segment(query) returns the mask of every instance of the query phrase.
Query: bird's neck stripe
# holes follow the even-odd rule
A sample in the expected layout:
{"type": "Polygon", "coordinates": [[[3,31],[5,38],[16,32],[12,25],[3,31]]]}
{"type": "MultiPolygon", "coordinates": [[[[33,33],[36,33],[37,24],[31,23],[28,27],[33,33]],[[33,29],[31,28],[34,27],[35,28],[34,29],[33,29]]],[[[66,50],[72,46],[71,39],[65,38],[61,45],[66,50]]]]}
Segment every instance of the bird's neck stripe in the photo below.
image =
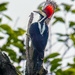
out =
{"type": "Polygon", "coordinates": [[[43,15],[45,16],[40,20],[39,21],[39,22],[43,21],[46,17],[46,15],[43,11],[42,14],[43,15]]]}
{"type": "Polygon", "coordinates": [[[41,35],[43,35],[43,34],[45,30],[45,22],[44,24],[42,28],[41,29],[41,25],[39,21],[38,23],[38,27],[41,35]]]}

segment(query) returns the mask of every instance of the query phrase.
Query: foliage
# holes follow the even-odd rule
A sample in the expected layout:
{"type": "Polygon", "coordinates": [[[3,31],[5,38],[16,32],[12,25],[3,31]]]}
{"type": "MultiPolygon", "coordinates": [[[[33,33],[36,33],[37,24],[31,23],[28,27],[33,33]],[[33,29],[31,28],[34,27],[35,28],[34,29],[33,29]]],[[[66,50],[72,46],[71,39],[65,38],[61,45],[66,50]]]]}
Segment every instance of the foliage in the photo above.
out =
{"type": "Polygon", "coordinates": [[[55,57],[59,55],[59,53],[55,53],[51,54],[46,57],[45,56],[44,63],[46,63],[49,58],[51,58],[55,57]]]}
{"type": "Polygon", "coordinates": [[[65,21],[60,17],[56,17],[55,15],[54,19],[55,17],[55,21],[52,23],[54,24],[59,21],[63,23],[65,23],[65,21]]]}
{"type": "MultiPolygon", "coordinates": [[[[25,48],[23,47],[25,47],[24,43],[24,39],[19,39],[19,37],[23,37],[23,35],[26,31],[21,28],[19,28],[16,30],[12,29],[10,25],[6,24],[2,24],[1,22],[3,21],[1,17],[0,18],[0,32],[3,34],[8,36],[7,41],[1,48],[0,46],[0,50],[8,53],[8,55],[13,62],[14,63],[15,61],[18,65],[21,61],[22,60],[26,59],[25,58],[25,48]],[[19,55],[18,57],[17,54],[15,50],[16,49],[14,49],[10,46],[13,46],[17,48],[18,48],[19,53],[21,53],[20,57],[19,55]]],[[[7,10],[7,8],[8,2],[4,2],[6,3],[1,3],[0,6],[0,15],[3,16],[9,20],[12,21],[12,19],[7,15],[3,13],[3,12],[7,10]]],[[[5,37],[1,36],[0,37],[0,41],[5,39],[5,37]]],[[[22,66],[17,66],[17,69],[20,69],[21,67],[22,66]]]]}
{"type": "MultiPolygon", "coordinates": [[[[74,29],[75,29],[75,22],[72,21],[69,21],[69,25],[68,26],[70,27],[67,29],[67,31],[71,29],[73,30],[73,32],[69,34],[67,33],[66,34],[56,33],[57,35],[61,36],[61,38],[65,36],[66,38],[65,40],[60,39],[58,40],[59,42],[64,42],[64,43],[70,40],[72,40],[73,44],[75,46],[75,32],[74,32],[74,29]]],[[[69,12],[72,12],[72,14],[75,13],[74,11],[74,9],[72,10],[71,8],[72,8],[73,5],[69,5],[70,4],[62,3],[60,4],[60,6],[64,6],[64,11],[63,12],[66,12],[66,16],[69,12]]],[[[64,24],[66,24],[66,19],[63,19],[62,17],[57,17],[57,16],[54,16],[55,20],[53,23],[53,25],[56,24],[58,21],[63,22],[64,24]]],[[[56,14],[57,12],[61,12],[61,9],[59,11],[56,11],[56,14]]],[[[67,46],[68,46],[68,43],[67,46]]],[[[57,9],[56,9],[57,10],[57,9]]]]}
{"type": "MultiPolygon", "coordinates": [[[[75,73],[75,57],[74,59],[74,63],[72,64],[68,63],[67,66],[67,67],[71,67],[65,70],[62,70],[61,64],[62,66],[61,61],[62,63],[62,58],[58,58],[56,54],[57,53],[53,53],[49,55],[50,56],[45,57],[44,62],[45,63],[49,62],[51,66],[50,71],[55,73],[57,75],[74,75],[75,73]],[[52,59],[51,61],[49,60],[52,59]],[[50,57],[51,55],[52,57],[50,57]],[[54,56],[52,56],[52,55],[53,55],[54,56]],[[49,57],[51,58],[48,58],[49,57]]],[[[59,56],[59,55],[58,54],[58,56],[59,56]]]]}

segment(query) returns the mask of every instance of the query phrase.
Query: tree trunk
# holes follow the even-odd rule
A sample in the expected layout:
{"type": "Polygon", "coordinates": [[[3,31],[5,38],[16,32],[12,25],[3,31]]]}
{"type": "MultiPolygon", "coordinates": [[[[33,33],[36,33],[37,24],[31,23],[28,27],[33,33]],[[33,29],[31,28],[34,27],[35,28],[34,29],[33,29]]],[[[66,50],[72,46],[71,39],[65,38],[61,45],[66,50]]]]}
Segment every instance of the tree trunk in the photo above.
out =
{"type": "Polygon", "coordinates": [[[8,57],[4,52],[3,54],[0,50],[0,75],[21,75],[11,63],[8,57]]]}
{"type": "Polygon", "coordinates": [[[32,72],[33,68],[32,70],[33,66],[32,63],[33,65],[32,58],[32,54],[34,49],[32,49],[32,46],[30,50],[29,48],[29,39],[30,41],[29,30],[30,26],[33,20],[33,15],[35,14],[31,13],[28,25],[27,33],[26,42],[26,55],[27,59],[26,64],[26,68],[25,75],[32,75],[33,70],[32,72]]]}

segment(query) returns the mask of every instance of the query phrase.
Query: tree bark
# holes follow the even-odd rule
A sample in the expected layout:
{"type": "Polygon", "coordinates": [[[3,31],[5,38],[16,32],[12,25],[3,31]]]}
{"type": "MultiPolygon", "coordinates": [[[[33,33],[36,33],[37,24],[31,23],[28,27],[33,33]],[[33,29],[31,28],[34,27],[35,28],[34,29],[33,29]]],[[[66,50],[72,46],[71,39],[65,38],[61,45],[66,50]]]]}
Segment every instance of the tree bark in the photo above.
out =
{"type": "Polygon", "coordinates": [[[21,75],[11,63],[8,57],[4,52],[3,54],[0,50],[0,75],[21,75]]]}
{"type": "Polygon", "coordinates": [[[30,47],[32,48],[30,50],[29,47],[29,42],[30,38],[29,31],[30,26],[33,20],[33,15],[35,14],[31,13],[30,16],[30,17],[27,30],[26,43],[26,59],[27,57],[26,64],[26,68],[25,75],[32,75],[33,70],[32,72],[33,68],[32,70],[33,67],[32,60],[32,54],[34,49],[32,49],[34,47],[30,47]]]}

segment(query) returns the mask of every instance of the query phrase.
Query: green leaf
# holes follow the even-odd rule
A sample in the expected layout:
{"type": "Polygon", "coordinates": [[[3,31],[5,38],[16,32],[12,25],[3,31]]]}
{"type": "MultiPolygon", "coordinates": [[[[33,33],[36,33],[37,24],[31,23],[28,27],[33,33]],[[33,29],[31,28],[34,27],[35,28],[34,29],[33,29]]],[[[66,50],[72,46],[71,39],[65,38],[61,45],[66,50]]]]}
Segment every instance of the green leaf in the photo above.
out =
{"type": "Polygon", "coordinates": [[[8,37],[7,42],[11,42],[11,44],[14,43],[21,41],[22,40],[19,40],[17,35],[13,33],[14,34],[9,34],[9,39],[8,37]]]}
{"type": "Polygon", "coordinates": [[[64,36],[64,34],[59,33],[55,33],[60,36],[64,36]]]}
{"type": "Polygon", "coordinates": [[[44,63],[46,63],[48,58],[46,56],[44,59],[44,63]]]}
{"type": "Polygon", "coordinates": [[[71,27],[75,26],[75,22],[71,21],[70,22],[69,27],[71,27]]]}
{"type": "Polygon", "coordinates": [[[70,37],[73,42],[73,43],[75,47],[75,35],[71,34],[70,37]]]}
{"type": "Polygon", "coordinates": [[[56,75],[63,75],[59,72],[56,72],[56,75]]]}
{"type": "Polygon", "coordinates": [[[63,42],[65,42],[67,40],[59,39],[58,40],[58,41],[63,42]]]}
{"type": "Polygon", "coordinates": [[[55,72],[56,75],[64,75],[61,69],[57,69],[55,72]]]}
{"type": "Polygon", "coordinates": [[[70,10],[72,6],[73,5],[69,5],[65,3],[60,4],[63,5],[65,10],[68,12],[69,10],[70,12],[70,10]]]}
{"type": "Polygon", "coordinates": [[[9,26],[6,24],[1,24],[0,27],[6,31],[7,31],[8,35],[9,34],[13,33],[13,31],[10,26],[9,26]]]}
{"type": "Polygon", "coordinates": [[[50,69],[51,72],[55,70],[55,69],[61,65],[62,64],[55,63],[57,64],[52,64],[52,65],[50,69]]]}
{"type": "Polygon", "coordinates": [[[57,7],[57,9],[55,9],[55,12],[61,11],[59,10],[61,9],[57,7]]]}
{"type": "Polygon", "coordinates": [[[63,36],[70,36],[67,34],[56,33],[56,35],[63,36]]]}
{"type": "Polygon", "coordinates": [[[74,64],[75,62],[75,56],[74,58],[74,64]]]}
{"type": "Polygon", "coordinates": [[[61,54],[57,53],[53,53],[49,55],[48,58],[53,58],[61,54]]]}
{"type": "Polygon", "coordinates": [[[15,52],[11,49],[6,49],[6,52],[8,52],[8,54],[13,61],[16,61],[16,55],[17,57],[16,53],[17,52],[15,52]]]}
{"type": "Polygon", "coordinates": [[[75,72],[75,68],[70,68],[64,71],[75,72]]]}
{"type": "Polygon", "coordinates": [[[59,21],[63,23],[65,23],[65,21],[62,17],[58,17],[54,16],[55,20],[53,23],[54,24],[59,21]]]}
{"type": "Polygon", "coordinates": [[[16,68],[18,71],[21,67],[22,66],[17,66],[16,68]]]}
{"type": "Polygon", "coordinates": [[[38,8],[39,10],[43,10],[41,9],[44,7],[40,6],[38,8]]]}
{"type": "Polygon", "coordinates": [[[0,39],[3,39],[5,37],[0,37],[0,39]]]}
{"type": "Polygon", "coordinates": [[[65,23],[64,19],[60,17],[55,17],[57,16],[53,17],[56,19],[56,23],[58,21],[65,23]]]}
{"type": "Polygon", "coordinates": [[[26,31],[20,28],[17,29],[19,30],[14,31],[16,35],[20,36],[24,34],[25,32],[26,34],[26,31]]]}
{"type": "Polygon", "coordinates": [[[1,6],[0,8],[0,12],[3,11],[7,10],[7,8],[5,6],[1,6]]]}
{"type": "Polygon", "coordinates": [[[12,19],[8,16],[4,14],[2,15],[4,16],[8,19],[12,21],[12,19]]]}
{"type": "Polygon", "coordinates": [[[10,43],[5,43],[7,44],[4,44],[1,48],[2,51],[6,51],[8,49],[6,48],[10,46],[10,43]]]}
{"type": "Polygon", "coordinates": [[[75,13],[75,9],[74,9],[70,12],[75,13]]]}
{"type": "Polygon", "coordinates": [[[7,10],[6,5],[8,5],[8,2],[4,2],[6,3],[1,3],[0,6],[0,11],[3,11],[7,10]]]}
{"type": "Polygon", "coordinates": [[[53,60],[49,62],[52,64],[58,63],[59,62],[63,60],[60,58],[55,58],[57,59],[53,59],[53,60]]]}
{"type": "Polygon", "coordinates": [[[57,56],[61,54],[58,53],[53,53],[44,58],[44,63],[48,62],[47,61],[47,59],[56,57],[57,56]]]}
{"type": "Polygon", "coordinates": [[[19,55],[18,62],[19,64],[22,59],[21,55],[20,57],[19,55]]]}
{"type": "Polygon", "coordinates": [[[2,19],[1,17],[0,20],[0,24],[2,20],[2,19]]]}
{"type": "Polygon", "coordinates": [[[72,64],[68,63],[67,65],[73,68],[75,68],[75,64],[72,64]]]}
{"type": "MultiPolygon", "coordinates": [[[[75,28],[72,29],[75,31],[75,28]]],[[[74,34],[75,36],[75,33],[74,34]]]]}
{"type": "Polygon", "coordinates": [[[3,6],[9,5],[8,4],[8,2],[3,2],[5,3],[1,3],[0,6],[0,7],[3,6]]]}
{"type": "Polygon", "coordinates": [[[21,32],[21,34],[24,34],[26,31],[20,28],[18,28],[19,32],[21,32]]]}
{"type": "Polygon", "coordinates": [[[52,25],[53,25],[59,20],[55,20],[52,25]]]}
{"type": "Polygon", "coordinates": [[[23,44],[21,43],[13,43],[11,44],[21,49],[23,49],[23,44]]]}

